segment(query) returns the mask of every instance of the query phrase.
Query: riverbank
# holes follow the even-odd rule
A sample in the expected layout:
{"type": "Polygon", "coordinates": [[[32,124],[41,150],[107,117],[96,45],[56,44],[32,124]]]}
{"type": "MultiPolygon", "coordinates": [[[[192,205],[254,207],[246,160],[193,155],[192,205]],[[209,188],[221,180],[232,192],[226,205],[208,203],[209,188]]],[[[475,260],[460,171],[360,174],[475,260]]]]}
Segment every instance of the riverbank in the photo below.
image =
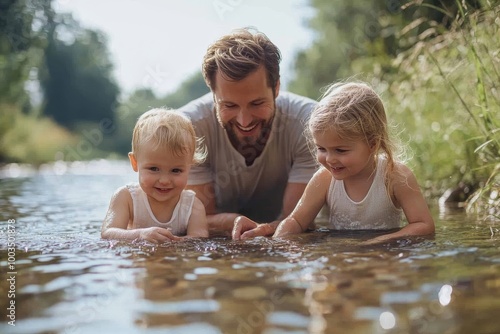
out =
{"type": "Polygon", "coordinates": [[[136,176],[132,169],[128,160],[115,160],[100,159],[96,160],[67,162],[68,161],[58,161],[49,163],[45,163],[38,166],[27,164],[12,163],[0,165],[0,179],[13,178],[19,178],[30,177],[36,175],[62,175],[66,174],[77,175],[130,175],[133,181],[136,176]]]}

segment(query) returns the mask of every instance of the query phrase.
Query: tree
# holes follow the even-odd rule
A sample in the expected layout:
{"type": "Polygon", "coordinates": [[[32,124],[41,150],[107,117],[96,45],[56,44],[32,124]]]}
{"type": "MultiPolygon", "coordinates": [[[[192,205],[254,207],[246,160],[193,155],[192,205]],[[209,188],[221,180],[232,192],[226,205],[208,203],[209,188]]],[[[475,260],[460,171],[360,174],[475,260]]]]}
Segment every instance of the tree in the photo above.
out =
{"type": "Polygon", "coordinates": [[[192,75],[183,82],[180,85],[174,92],[158,99],[150,89],[139,89],[133,92],[124,103],[119,106],[116,116],[116,130],[111,137],[104,141],[103,148],[124,154],[130,151],[133,128],[139,116],[146,111],[152,108],[164,107],[176,109],[182,106],[190,101],[207,93],[209,90],[200,71],[192,75]]]}
{"type": "MultiPolygon", "coordinates": [[[[378,1],[353,0],[349,1],[333,0],[311,0],[310,4],[315,10],[315,16],[309,20],[309,26],[316,34],[315,40],[309,49],[299,52],[295,59],[296,74],[289,86],[289,90],[317,99],[320,95],[323,87],[335,81],[363,73],[372,73],[377,70],[379,75],[398,70],[391,66],[391,61],[402,52],[410,48],[426,34],[430,37],[442,33],[449,28],[458,10],[457,0],[438,0],[416,1],[400,0],[378,1]]],[[[476,8],[480,6],[480,0],[467,0],[468,6],[476,8]]]]}
{"type": "Polygon", "coordinates": [[[9,143],[4,142],[6,134],[14,129],[16,120],[22,113],[27,114],[32,112],[29,96],[25,89],[25,84],[28,80],[32,68],[39,66],[46,40],[46,22],[51,10],[51,0],[1,0],[0,5],[0,123],[0,161],[8,160],[9,143]]]}
{"type": "Polygon", "coordinates": [[[74,21],[70,15],[58,15],[50,22],[51,26],[48,44],[45,54],[45,62],[46,68],[42,75],[42,84],[45,100],[44,114],[53,117],[58,123],[73,129],[77,123],[82,121],[93,122],[99,122],[105,119],[114,120],[114,110],[119,92],[118,87],[112,77],[112,68],[107,49],[105,36],[101,32],[82,28],[74,21]]]}
{"type": "Polygon", "coordinates": [[[45,27],[48,16],[51,10],[51,0],[34,1],[24,0],[4,0],[0,2],[0,71],[2,74],[0,77],[0,102],[15,104],[22,107],[25,103],[28,97],[24,87],[24,83],[28,78],[31,67],[38,66],[42,51],[45,46],[45,27]]]}
{"type": "Polygon", "coordinates": [[[160,99],[162,105],[171,108],[177,108],[181,107],[185,104],[194,99],[200,97],[205,94],[209,92],[209,89],[205,82],[201,72],[196,72],[181,83],[178,89],[174,92],[168,95],[162,99],[160,99]]]}

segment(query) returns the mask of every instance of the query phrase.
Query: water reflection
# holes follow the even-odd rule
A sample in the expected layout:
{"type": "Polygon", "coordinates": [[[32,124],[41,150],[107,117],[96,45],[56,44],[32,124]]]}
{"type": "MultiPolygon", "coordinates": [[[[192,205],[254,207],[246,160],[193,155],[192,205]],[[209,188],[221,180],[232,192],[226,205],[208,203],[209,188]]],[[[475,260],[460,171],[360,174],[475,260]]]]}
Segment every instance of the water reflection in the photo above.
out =
{"type": "MultiPolygon", "coordinates": [[[[0,179],[0,210],[2,217],[1,264],[3,272],[7,274],[6,220],[16,219],[15,285],[16,327],[11,327],[6,320],[0,324],[1,333],[115,333],[152,333],[169,331],[175,333],[437,333],[500,333],[500,325],[497,318],[500,311],[499,226],[480,222],[457,211],[449,215],[437,214],[437,236],[430,239],[416,238],[375,246],[360,246],[360,242],[373,237],[374,233],[360,232],[340,233],[326,229],[322,220],[318,220],[319,229],[312,233],[294,236],[286,240],[273,240],[262,237],[242,242],[220,238],[154,245],[142,242],[119,242],[99,239],[99,230],[110,196],[117,187],[136,178],[125,163],[95,162],[55,167],[45,166],[43,173],[0,179]]],[[[0,309],[7,310],[9,282],[3,279],[0,283],[0,309]]]]}

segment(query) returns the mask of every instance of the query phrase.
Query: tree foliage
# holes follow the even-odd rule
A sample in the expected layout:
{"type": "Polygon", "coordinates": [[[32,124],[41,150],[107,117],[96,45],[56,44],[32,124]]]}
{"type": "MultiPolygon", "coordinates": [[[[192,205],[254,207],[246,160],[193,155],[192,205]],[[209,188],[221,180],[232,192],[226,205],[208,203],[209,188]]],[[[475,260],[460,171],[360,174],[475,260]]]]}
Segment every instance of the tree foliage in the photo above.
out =
{"type": "Polygon", "coordinates": [[[0,161],[34,162],[52,161],[61,151],[78,137],[61,128],[60,123],[74,131],[79,127],[82,121],[95,122],[106,120],[108,125],[114,117],[114,109],[119,91],[111,76],[112,67],[107,51],[105,38],[100,32],[81,28],[69,15],[56,14],[52,7],[52,0],[0,0],[0,161]],[[42,103],[33,98],[39,96],[40,82],[44,93],[42,103]],[[55,120],[58,124],[48,119],[47,116],[55,120]],[[43,127],[44,133],[39,132],[43,127]]]}
{"type": "Polygon", "coordinates": [[[196,72],[196,73],[187,78],[184,82],[180,83],[179,87],[174,93],[168,94],[165,98],[160,99],[161,105],[171,108],[178,108],[182,106],[192,100],[205,94],[209,92],[209,89],[205,82],[201,72],[196,72]]]}
{"type": "Polygon", "coordinates": [[[32,108],[28,94],[25,88],[26,84],[30,79],[30,72],[40,64],[45,44],[47,18],[51,11],[50,0],[1,0],[0,5],[0,134],[0,161],[10,160],[10,145],[7,141],[6,136],[15,129],[21,113],[32,114],[32,108]]]}
{"type": "Polygon", "coordinates": [[[174,92],[162,97],[157,97],[151,89],[139,89],[133,92],[119,107],[116,114],[116,121],[117,127],[116,131],[110,139],[103,144],[106,149],[125,154],[130,151],[130,147],[132,136],[132,131],[138,117],[143,113],[152,108],[164,107],[174,109],[178,108],[192,100],[206,94],[209,90],[200,71],[192,75],[182,82],[174,92]]]}
{"type": "Polygon", "coordinates": [[[119,90],[112,76],[112,66],[107,49],[105,36],[101,32],[82,28],[68,15],[62,16],[60,15],[50,22],[50,30],[47,48],[45,54],[45,69],[42,73],[41,81],[45,99],[44,114],[52,117],[59,123],[68,127],[73,127],[80,121],[99,122],[104,119],[114,120],[114,110],[119,90]]]}
{"type": "Polygon", "coordinates": [[[0,2],[0,71],[2,74],[0,77],[0,103],[5,103],[13,104],[26,109],[27,100],[28,96],[24,88],[25,83],[28,79],[31,67],[38,66],[45,44],[46,31],[44,29],[51,10],[50,4],[50,0],[31,1],[29,0],[4,0],[0,2]]]}
{"type": "MultiPolygon", "coordinates": [[[[396,70],[390,64],[392,59],[402,52],[410,48],[431,28],[433,32],[441,33],[451,26],[458,9],[457,0],[438,0],[416,1],[401,0],[375,1],[353,0],[349,1],[335,0],[311,0],[310,4],[315,10],[315,14],[309,21],[309,26],[315,33],[315,39],[311,47],[298,53],[295,60],[296,76],[288,88],[293,91],[316,99],[320,96],[322,88],[333,82],[366,72],[378,71],[382,75],[396,70]]],[[[480,2],[475,0],[467,1],[471,7],[480,7],[480,2]]]]}

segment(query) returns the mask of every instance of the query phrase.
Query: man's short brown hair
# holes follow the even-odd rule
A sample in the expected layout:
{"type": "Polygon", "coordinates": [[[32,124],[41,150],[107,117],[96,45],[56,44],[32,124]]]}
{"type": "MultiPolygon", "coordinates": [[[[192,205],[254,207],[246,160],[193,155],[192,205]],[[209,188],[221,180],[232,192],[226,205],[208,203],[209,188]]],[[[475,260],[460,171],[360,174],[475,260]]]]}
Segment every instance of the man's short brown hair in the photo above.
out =
{"type": "Polygon", "coordinates": [[[238,81],[243,79],[263,65],[266,68],[268,85],[272,88],[274,95],[276,96],[275,88],[280,79],[279,68],[279,64],[281,60],[281,54],[276,45],[272,43],[266,35],[256,30],[248,28],[236,30],[229,34],[222,37],[209,46],[205,55],[202,67],[203,75],[206,83],[213,92],[216,85],[215,78],[218,70],[226,80],[238,81]]]}

